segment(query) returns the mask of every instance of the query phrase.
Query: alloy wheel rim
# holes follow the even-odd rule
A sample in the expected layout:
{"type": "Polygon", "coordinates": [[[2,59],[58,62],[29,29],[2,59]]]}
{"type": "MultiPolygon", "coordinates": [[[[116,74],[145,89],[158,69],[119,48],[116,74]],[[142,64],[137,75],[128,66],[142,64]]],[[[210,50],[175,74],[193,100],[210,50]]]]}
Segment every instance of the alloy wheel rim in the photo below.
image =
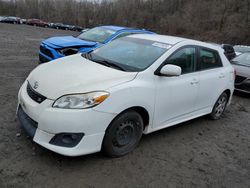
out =
{"type": "Polygon", "coordinates": [[[223,97],[219,99],[215,108],[215,115],[218,117],[222,114],[226,106],[226,101],[227,103],[226,98],[227,97],[223,97]]]}

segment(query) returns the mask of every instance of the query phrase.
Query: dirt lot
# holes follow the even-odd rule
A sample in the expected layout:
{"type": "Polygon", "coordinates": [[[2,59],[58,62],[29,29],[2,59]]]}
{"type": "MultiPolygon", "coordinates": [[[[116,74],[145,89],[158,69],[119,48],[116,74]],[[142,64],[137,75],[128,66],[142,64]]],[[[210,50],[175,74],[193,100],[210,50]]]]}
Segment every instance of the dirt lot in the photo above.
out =
{"type": "Polygon", "coordinates": [[[74,32],[63,31],[19,25],[0,24],[0,143],[0,187],[125,187],[167,187],[171,188],[180,187],[205,187],[250,188],[250,98],[246,96],[234,96],[232,104],[226,111],[221,120],[217,121],[212,121],[205,117],[200,118],[160,131],[143,137],[139,147],[132,153],[122,158],[112,159],[104,157],[101,153],[75,158],[64,157],[53,153],[33,143],[21,132],[15,116],[18,89],[31,70],[37,66],[38,58],[38,50],[40,41],[50,36],[63,35],[78,35],[74,32]],[[16,133],[21,133],[21,137],[16,133]]]}

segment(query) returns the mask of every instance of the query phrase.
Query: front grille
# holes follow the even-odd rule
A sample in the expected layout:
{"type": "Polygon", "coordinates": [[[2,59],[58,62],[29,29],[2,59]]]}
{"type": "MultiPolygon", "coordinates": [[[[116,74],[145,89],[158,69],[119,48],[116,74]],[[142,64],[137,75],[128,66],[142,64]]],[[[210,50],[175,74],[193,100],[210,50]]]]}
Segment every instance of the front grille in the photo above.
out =
{"type": "Polygon", "coordinates": [[[53,58],[53,55],[50,50],[46,48],[42,45],[40,45],[40,52],[41,52],[47,56],[53,58]]]}
{"type": "Polygon", "coordinates": [[[235,83],[239,83],[243,82],[246,78],[246,77],[236,75],[235,82],[235,83]]]}
{"type": "Polygon", "coordinates": [[[47,98],[33,90],[30,84],[28,82],[27,87],[27,92],[30,98],[37,102],[37,103],[41,103],[47,98]]]}

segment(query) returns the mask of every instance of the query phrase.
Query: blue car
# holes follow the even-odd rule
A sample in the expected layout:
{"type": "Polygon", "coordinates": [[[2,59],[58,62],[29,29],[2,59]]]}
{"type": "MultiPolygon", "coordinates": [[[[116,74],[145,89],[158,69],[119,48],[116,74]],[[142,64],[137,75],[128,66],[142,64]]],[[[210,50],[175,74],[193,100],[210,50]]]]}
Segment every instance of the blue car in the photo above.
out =
{"type": "Polygon", "coordinates": [[[58,37],[54,37],[44,40],[40,45],[39,57],[40,63],[44,63],[52,60],[66,56],[75,54],[80,52],[83,53],[87,53],[93,50],[118,38],[133,34],[154,34],[154,33],[146,30],[130,28],[125,27],[113,26],[99,26],[82,33],[78,37],[68,36],[58,37]]]}

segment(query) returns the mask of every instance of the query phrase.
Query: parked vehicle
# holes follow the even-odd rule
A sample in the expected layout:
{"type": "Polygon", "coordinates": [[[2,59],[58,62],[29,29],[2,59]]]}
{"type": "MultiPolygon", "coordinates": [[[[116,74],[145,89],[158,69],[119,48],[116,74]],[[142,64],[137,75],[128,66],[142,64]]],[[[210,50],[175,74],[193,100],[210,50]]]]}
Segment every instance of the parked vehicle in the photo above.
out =
{"type": "Polygon", "coordinates": [[[51,26],[51,28],[58,29],[66,30],[70,30],[70,26],[62,23],[53,23],[51,26]]]}
{"type": "Polygon", "coordinates": [[[48,22],[48,26],[49,28],[53,28],[54,24],[55,23],[50,22],[49,24],[48,22]]]}
{"type": "Polygon", "coordinates": [[[101,27],[96,27],[85,32],[80,34],[78,37],[69,36],[57,37],[53,37],[43,41],[40,45],[39,57],[40,63],[48,62],[49,61],[66,56],[75,54],[81,52],[86,53],[101,46],[121,37],[133,34],[144,33],[149,33],[153,34],[152,32],[144,30],[139,29],[135,29],[123,27],[113,26],[99,26],[101,27]]]}
{"type": "Polygon", "coordinates": [[[47,27],[50,25],[48,23],[39,19],[29,19],[25,22],[29,25],[43,27],[47,27]]]}
{"type": "Polygon", "coordinates": [[[12,17],[6,17],[2,18],[1,22],[4,23],[18,24],[22,23],[20,21],[22,20],[18,17],[14,17],[10,16],[12,17]]]}
{"type": "Polygon", "coordinates": [[[238,91],[240,91],[246,93],[250,93],[250,52],[246,52],[242,54],[233,59],[231,62],[236,71],[235,85],[235,89],[238,91]]]}
{"type": "Polygon", "coordinates": [[[83,28],[80,26],[73,25],[71,29],[71,30],[75,31],[82,32],[83,28]]]}
{"type": "Polygon", "coordinates": [[[0,22],[5,19],[5,16],[0,16],[0,22]]]}
{"type": "Polygon", "coordinates": [[[21,21],[21,24],[27,24],[27,19],[21,19],[20,23],[21,21]]]}
{"type": "Polygon", "coordinates": [[[239,45],[235,45],[234,48],[235,51],[237,55],[239,55],[246,52],[250,52],[250,46],[239,45]]]}
{"type": "Polygon", "coordinates": [[[233,46],[229,44],[223,44],[221,45],[224,50],[224,54],[225,54],[229,61],[236,57],[236,54],[233,46]]]}
{"type": "Polygon", "coordinates": [[[82,33],[83,33],[89,30],[89,28],[84,28],[86,29],[82,29],[81,32],[82,33]]]}
{"type": "Polygon", "coordinates": [[[234,87],[234,69],[225,56],[223,51],[220,47],[197,41],[176,37],[146,34],[140,34],[120,38],[91,52],[83,54],[78,54],[56,60],[50,63],[44,64],[32,71],[20,89],[18,96],[18,109],[17,114],[22,126],[34,141],[46,148],[62,155],[75,156],[93,153],[102,150],[108,155],[114,157],[122,156],[133,150],[139,144],[142,134],[146,134],[204,115],[209,114],[212,119],[219,119],[226,107],[230,103],[234,87]]]}
{"type": "Polygon", "coordinates": [[[236,52],[235,54],[234,47],[232,45],[228,44],[216,44],[218,43],[209,42],[209,43],[220,47],[224,49],[224,53],[228,60],[230,61],[234,58],[236,57],[236,52]]]}

